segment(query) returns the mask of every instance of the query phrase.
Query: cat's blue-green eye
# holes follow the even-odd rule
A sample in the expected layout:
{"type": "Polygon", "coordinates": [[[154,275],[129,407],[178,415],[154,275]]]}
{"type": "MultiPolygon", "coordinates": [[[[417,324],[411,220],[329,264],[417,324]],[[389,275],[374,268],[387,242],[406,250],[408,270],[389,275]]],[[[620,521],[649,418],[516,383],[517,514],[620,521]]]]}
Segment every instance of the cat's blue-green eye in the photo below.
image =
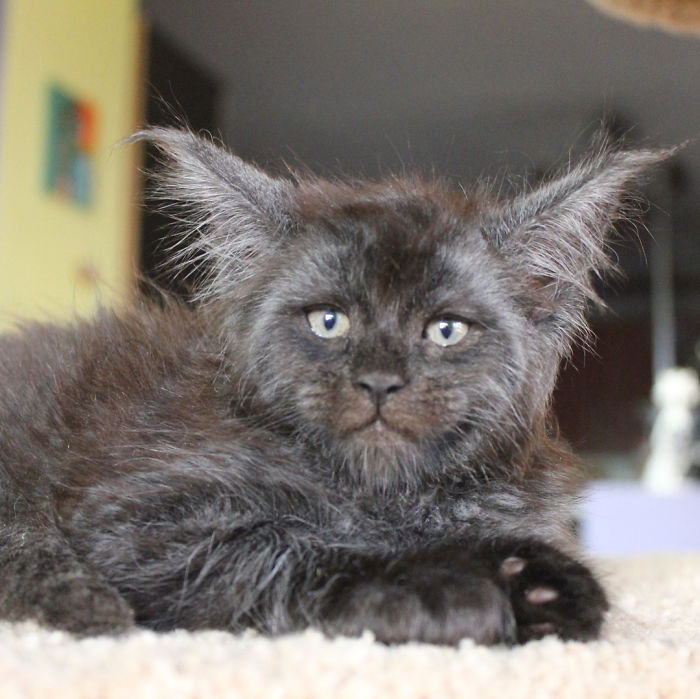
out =
{"type": "Polygon", "coordinates": [[[468,323],[456,319],[444,318],[439,318],[427,324],[425,331],[425,335],[429,340],[438,345],[444,347],[455,345],[461,341],[467,334],[469,327],[468,323]]]}
{"type": "Polygon", "coordinates": [[[307,312],[307,319],[312,332],[319,337],[326,339],[340,338],[348,334],[350,323],[348,316],[337,309],[328,308],[313,310],[307,312]]]}

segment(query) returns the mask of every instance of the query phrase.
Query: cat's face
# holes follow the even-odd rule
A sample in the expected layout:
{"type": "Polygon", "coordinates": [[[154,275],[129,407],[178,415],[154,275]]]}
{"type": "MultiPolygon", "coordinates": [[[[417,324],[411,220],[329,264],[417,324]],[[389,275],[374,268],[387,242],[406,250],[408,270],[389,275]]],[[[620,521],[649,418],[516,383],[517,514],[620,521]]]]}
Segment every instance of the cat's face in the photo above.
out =
{"type": "Polygon", "coordinates": [[[373,470],[361,476],[385,482],[434,468],[432,454],[473,448],[491,435],[512,439],[527,423],[529,402],[524,392],[528,377],[531,337],[536,331],[514,301],[512,273],[485,239],[465,203],[463,212],[448,208],[425,193],[383,204],[367,198],[301,212],[302,222],[287,244],[276,253],[265,274],[268,280],[262,303],[256,306],[251,319],[250,356],[254,358],[256,381],[268,404],[295,423],[301,432],[335,454],[339,468],[373,470]]]}
{"type": "Polygon", "coordinates": [[[152,128],[135,136],[151,140],[169,160],[160,180],[162,196],[172,204],[190,242],[182,255],[207,262],[208,275],[197,295],[223,309],[222,334],[232,362],[238,366],[237,386],[252,390],[263,403],[268,425],[283,426],[317,448],[331,468],[369,485],[403,484],[453,466],[473,472],[500,464],[508,470],[540,437],[560,360],[586,328],[585,309],[597,296],[591,278],[610,266],[605,247],[612,225],[624,214],[623,196],[645,168],[669,156],[669,151],[599,149],[574,167],[524,193],[502,200],[478,190],[448,192],[441,186],[399,177],[376,183],[338,184],[312,178],[275,178],[208,141],[186,131],[152,128]]]}

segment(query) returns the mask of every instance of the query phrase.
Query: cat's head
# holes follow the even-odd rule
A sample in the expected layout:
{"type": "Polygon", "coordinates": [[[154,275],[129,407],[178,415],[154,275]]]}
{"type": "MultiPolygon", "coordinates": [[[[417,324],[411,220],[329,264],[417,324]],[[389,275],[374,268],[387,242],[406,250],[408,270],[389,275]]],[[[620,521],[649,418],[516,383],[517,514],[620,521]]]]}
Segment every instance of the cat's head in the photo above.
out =
{"type": "Polygon", "coordinates": [[[181,208],[190,227],[189,255],[202,260],[208,272],[199,299],[221,308],[222,337],[270,419],[279,422],[313,444],[342,476],[371,486],[394,487],[460,469],[470,472],[509,467],[543,426],[561,358],[586,330],[584,315],[588,303],[596,300],[592,277],[609,267],[605,244],[612,226],[623,214],[622,198],[644,169],[668,155],[664,152],[599,150],[579,165],[525,193],[500,202],[481,189],[450,191],[444,184],[412,178],[392,178],[379,182],[334,182],[312,178],[274,178],[206,140],[181,130],[151,129],[141,134],[168,156],[162,183],[164,193],[181,208]]]}

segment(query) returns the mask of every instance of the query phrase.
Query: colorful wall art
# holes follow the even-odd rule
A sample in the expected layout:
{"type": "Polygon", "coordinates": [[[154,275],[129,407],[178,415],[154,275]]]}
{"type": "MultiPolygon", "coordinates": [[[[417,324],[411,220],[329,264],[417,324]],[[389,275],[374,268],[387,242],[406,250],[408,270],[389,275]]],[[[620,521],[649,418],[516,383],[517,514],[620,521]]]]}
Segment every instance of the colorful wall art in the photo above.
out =
{"type": "Polygon", "coordinates": [[[48,190],[56,193],[83,206],[89,206],[93,192],[94,166],[97,132],[96,109],[89,101],[77,99],[64,89],[56,85],[50,85],[48,94],[49,106],[49,120],[47,144],[46,186],[48,190]]]}

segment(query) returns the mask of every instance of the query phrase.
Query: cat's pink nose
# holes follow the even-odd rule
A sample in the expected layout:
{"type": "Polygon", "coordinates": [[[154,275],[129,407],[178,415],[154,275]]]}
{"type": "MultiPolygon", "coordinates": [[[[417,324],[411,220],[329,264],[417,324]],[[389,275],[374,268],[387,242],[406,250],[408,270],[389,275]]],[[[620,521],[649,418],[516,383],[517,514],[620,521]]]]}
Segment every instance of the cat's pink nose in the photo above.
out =
{"type": "Polygon", "coordinates": [[[386,401],[389,395],[402,389],[406,384],[406,380],[400,375],[395,373],[376,371],[361,374],[355,378],[354,385],[358,390],[367,392],[374,402],[381,404],[386,401]]]}

